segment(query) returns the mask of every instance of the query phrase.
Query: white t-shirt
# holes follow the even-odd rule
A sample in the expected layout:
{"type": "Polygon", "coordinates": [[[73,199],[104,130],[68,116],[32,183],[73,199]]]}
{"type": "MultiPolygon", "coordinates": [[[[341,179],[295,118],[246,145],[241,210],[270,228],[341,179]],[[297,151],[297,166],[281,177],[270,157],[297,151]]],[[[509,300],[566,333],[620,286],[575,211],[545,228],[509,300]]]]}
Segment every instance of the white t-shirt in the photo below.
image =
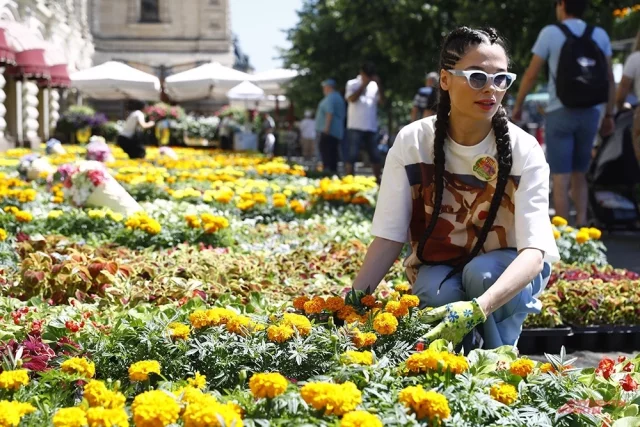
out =
{"type": "MultiPolygon", "coordinates": [[[[347,129],[351,129],[376,132],[378,129],[377,108],[378,98],[378,84],[372,80],[356,102],[348,102],[347,125],[347,129]]],[[[360,76],[355,79],[349,80],[346,85],[345,98],[347,98],[357,91],[362,86],[362,80],[360,76]]]]}
{"type": "Polygon", "coordinates": [[[629,56],[624,64],[623,75],[633,80],[633,88],[636,98],[640,99],[640,51],[636,51],[629,56]]]}
{"type": "MultiPolygon", "coordinates": [[[[373,236],[399,242],[410,242],[413,252],[405,262],[410,278],[421,264],[416,254],[418,245],[430,220],[435,192],[433,155],[435,117],[429,117],[410,124],[402,129],[388,153],[372,227],[373,236]]],[[[546,262],[553,263],[560,259],[548,213],[549,203],[549,167],[537,139],[509,122],[513,164],[501,207],[483,248],[484,252],[504,248],[535,248],[544,251],[546,262]]],[[[492,130],[483,141],[473,146],[464,146],[447,139],[445,146],[445,189],[438,222],[424,249],[424,260],[434,264],[454,264],[472,251],[489,208],[497,180],[484,181],[473,170],[477,160],[498,159],[495,138],[492,130]]],[[[490,166],[484,177],[497,176],[497,169],[492,170],[490,166]]]]}
{"type": "Polygon", "coordinates": [[[310,118],[305,118],[300,122],[299,126],[301,134],[301,138],[306,139],[315,139],[316,137],[315,120],[310,118]]]}
{"type": "Polygon", "coordinates": [[[126,120],[120,133],[123,136],[129,138],[133,137],[139,124],[145,122],[145,117],[143,111],[137,110],[130,113],[130,114],[126,120]]]}

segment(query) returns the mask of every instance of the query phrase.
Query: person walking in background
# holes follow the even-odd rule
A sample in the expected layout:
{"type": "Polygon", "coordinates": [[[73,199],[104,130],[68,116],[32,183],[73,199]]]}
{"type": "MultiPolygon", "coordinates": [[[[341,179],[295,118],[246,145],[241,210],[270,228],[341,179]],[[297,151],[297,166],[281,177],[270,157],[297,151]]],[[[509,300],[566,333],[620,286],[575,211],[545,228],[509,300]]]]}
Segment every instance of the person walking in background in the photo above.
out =
{"type": "Polygon", "coordinates": [[[222,118],[219,125],[219,129],[218,133],[220,138],[221,148],[223,150],[231,150],[233,147],[233,139],[232,119],[230,113],[223,113],[222,118]]]}
{"type": "Polygon", "coordinates": [[[378,127],[377,107],[379,103],[383,103],[384,99],[379,78],[376,74],[374,65],[370,63],[364,63],[361,68],[360,73],[355,79],[349,80],[346,86],[345,98],[348,102],[347,125],[347,138],[344,149],[345,174],[350,175],[355,172],[355,165],[360,150],[364,146],[367,150],[374,174],[378,182],[380,182],[381,168],[380,155],[378,151],[376,138],[378,127]]]}
{"type": "Polygon", "coordinates": [[[276,139],[274,133],[274,128],[269,127],[265,129],[265,133],[264,154],[269,158],[273,158],[275,153],[276,139]]]}
{"type": "Polygon", "coordinates": [[[299,125],[301,142],[302,152],[305,161],[311,161],[314,159],[316,150],[316,125],[315,121],[312,117],[312,111],[308,110],[304,114],[304,118],[299,125]]]}
{"type": "Polygon", "coordinates": [[[637,104],[640,97],[640,31],[638,31],[632,54],[625,61],[623,72],[623,75],[617,90],[616,103],[618,110],[622,110],[627,102],[628,97],[631,92],[633,92],[634,103],[628,103],[632,106],[637,104]]]}
{"type": "Polygon", "coordinates": [[[155,122],[151,121],[147,122],[144,115],[143,110],[145,106],[144,102],[131,100],[128,105],[129,114],[117,139],[117,143],[124,152],[132,159],[143,159],[146,155],[146,150],[144,146],[143,136],[138,133],[138,129],[148,129],[155,126],[155,122]]]}
{"type": "Polygon", "coordinates": [[[318,106],[315,119],[316,131],[320,134],[319,147],[324,170],[333,173],[337,173],[338,157],[340,142],[344,136],[344,121],[346,112],[344,101],[340,95],[336,90],[336,82],[332,79],[328,79],[322,82],[324,97],[318,106]]]}
{"type": "Polygon", "coordinates": [[[419,89],[413,100],[413,106],[411,112],[411,120],[412,122],[435,114],[437,102],[437,95],[438,73],[434,72],[429,72],[426,77],[426,85],[419,89]]]}
{"type": "Polygon", "coordinates": [[[577,212],[576,223],[581,226],[587,224],[588,189],[586,175],[591,160],[593,147],[602,115],[602,105],[606,104],[606,114],[601,126],[601,134],[606,137],[612,133],[614,126],[613,118],[615,95],[615,87],[611,63],[612,49],[609,37],[602,28],[589,25],[582,19],[588,4],[588,0],[556,0],[555,4],[557,20],[561,23],[543,28],[532,50],[533,57],[523,78],[513,111],[513,120],[520,120],[524,99],[535,84],[539,73],[548,62],[549,70],[549,103],[546,109],[546,136],[547,155],[553,182],[553,200],[556,214],[569,219],[569,189],[577,212]]]}

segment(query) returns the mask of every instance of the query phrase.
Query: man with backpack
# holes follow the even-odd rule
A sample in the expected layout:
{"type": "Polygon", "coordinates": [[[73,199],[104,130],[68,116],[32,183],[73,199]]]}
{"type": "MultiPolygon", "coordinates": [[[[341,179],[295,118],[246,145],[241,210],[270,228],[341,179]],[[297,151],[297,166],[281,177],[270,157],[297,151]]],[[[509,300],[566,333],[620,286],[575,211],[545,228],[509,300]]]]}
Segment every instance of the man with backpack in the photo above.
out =
{"type": "Polygon", "coordinates": [[[590,163],[592,150],[603,113],[605,109],[600,131],[603,136],[611,135],[614,127],[615,86],[611,63],[612,50],[609,36],[602,28],[589,25],[581,19],[587,7],[588,0],[555,0],[556,15],[560,23],[543,27],[532,50],[533,57],[523,78],[513,111],[513,120],[520,120],[524,98],[536,83],[539,74],[547,62],[549,102],[545,118],[547,160],[550,166],[553,185],[553,203],[557,215],[569,219],[569,190],[577,212],[576,223],[581,226],[587,224],[588,189],[586,175],[590,163]]]}

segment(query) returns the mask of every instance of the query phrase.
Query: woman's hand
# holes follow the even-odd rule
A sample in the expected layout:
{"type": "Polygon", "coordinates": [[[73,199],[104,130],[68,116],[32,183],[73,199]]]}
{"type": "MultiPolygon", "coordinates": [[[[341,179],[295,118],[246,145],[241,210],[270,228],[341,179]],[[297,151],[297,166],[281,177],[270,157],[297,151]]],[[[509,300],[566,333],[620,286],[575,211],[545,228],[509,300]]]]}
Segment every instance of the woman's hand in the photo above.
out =
{"type": "Polygon", "coordinates": [[[430,342],[439,339],[444,339],[451,342],[455,345],[461,343],[464,337],[474,329],[477,325],[486,321],[487,317],[477,301],[474,299],[471,301],[462,301],[450,304],[428,311],[423,318],[427,323],[432,323],[440,321],[433,329],[423,337],[430,342]]]}

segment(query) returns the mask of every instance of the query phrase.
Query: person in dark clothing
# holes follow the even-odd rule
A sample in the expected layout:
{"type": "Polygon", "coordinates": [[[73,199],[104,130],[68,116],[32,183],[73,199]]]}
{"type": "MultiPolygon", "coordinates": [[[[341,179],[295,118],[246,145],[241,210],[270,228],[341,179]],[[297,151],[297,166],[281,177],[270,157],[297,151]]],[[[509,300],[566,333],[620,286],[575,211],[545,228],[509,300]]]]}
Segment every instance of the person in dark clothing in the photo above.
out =
{"type": "Polygon", "coordinates": [[[152,121],[147,122],[142,111],[145,105],[142,101],[130,101],[128,108],[130,112],[118,137],[117,143],[128,156],[132,159],[144,158],[146,155],[146,151],[142,137],[137,130],[141,129],[148,129],[154,127],[156,122],[152,121]]]}

